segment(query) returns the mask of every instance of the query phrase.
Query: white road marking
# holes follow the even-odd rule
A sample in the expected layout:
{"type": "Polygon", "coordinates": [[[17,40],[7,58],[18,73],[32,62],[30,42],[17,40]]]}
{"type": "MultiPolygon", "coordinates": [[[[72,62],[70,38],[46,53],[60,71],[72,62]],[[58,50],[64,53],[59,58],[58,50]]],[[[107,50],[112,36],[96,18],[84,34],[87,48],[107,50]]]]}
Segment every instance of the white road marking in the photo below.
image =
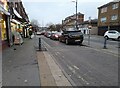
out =
{"type": "Polygon", "coordinates": [[[85,79],[80,76],[77,77],[80,79],[88,85],[91,83],[88,83],[85,79]]]}
{"type": "Polygon", "coordinates": [[[56,52],[56,53],[60,55],[60,52],[56,52]]]}
{"type": "Polygon", "coordinates": [[[67,67],[72,71],[74,69],[70,66],[67,67]]]}
{"type": "Polygon", "coordinates": [[[72,72],[73,73],[75,74],[76,72],[71,66],[67,65],[68,67],[72,72]]]}
{"type": "Polygon", "coordinates": [[[76,66],[74,65],[73,65],[74,68],[78,70],[80,69],[76,66]]]}

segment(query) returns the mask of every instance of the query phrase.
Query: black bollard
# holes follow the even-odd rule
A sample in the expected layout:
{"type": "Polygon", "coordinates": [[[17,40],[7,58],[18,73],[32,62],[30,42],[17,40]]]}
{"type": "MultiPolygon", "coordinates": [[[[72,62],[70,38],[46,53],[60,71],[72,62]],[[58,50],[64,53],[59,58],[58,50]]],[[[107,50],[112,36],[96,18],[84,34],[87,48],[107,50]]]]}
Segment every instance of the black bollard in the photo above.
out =
{"type": "Polygon", "coordinates": [[[118,39],[118,48],[120,48],[120,39],[118,39]]]}
{"type": "Polygon", "coordinates": [[[41,38],[39,38],[39,52],[41,49],[41,38]]]}
{"type": "Polygon", "coordinates": [[[104,41],[104,45],[103,49],[107,49],[106,44],[107,46],[107,38],[105,36],[104,41]]]}

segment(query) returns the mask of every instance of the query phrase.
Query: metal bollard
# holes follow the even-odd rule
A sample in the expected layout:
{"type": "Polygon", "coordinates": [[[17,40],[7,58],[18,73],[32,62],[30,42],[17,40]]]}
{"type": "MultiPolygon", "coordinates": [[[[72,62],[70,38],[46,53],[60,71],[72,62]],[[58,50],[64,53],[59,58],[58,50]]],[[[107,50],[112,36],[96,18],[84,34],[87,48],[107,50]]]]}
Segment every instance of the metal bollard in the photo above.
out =
{"type": "Polygon", "coordinates": [[[120,48],[120,39],[118,39],[118,48],[120,48]]]}
{"type": "Polygon", "coordinates": [[[90,31],[89,29],[88,41],[88,45],[90,45],[90,31]]]}
{"type": "Polygon", "coordinates": [[[107,49],[107,45],[106,47],[107,43],[107,38],[105,36],[104,41],[104,45],[103,49],[107,49]]]}
{"type": "Polygon", "coordinates": [[[41,38],[39,38],[39,52],[41,49],[41,38]]]}

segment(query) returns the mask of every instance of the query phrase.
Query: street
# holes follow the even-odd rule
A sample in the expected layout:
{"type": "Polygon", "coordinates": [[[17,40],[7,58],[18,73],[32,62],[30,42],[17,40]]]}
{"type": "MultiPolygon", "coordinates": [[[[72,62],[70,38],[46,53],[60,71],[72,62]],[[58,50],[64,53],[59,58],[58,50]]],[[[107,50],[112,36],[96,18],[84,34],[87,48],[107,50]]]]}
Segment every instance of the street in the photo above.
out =
{"type": "MultiPolygon", "coordinates": [[[[87,37],[84,42],[82,46],[76,44],[68,45],[65,44],[58,41],[52,40],[51,40],[48,38],[41,36],[42,39],[42,43],[47,50],[55,59],[59,65],[67,75],[74,83],[77,86],[117,86],[118,84],[118,55],[113,53],[107,52],[107,50],[102,49],[103,44],[101,43],[103,42],[99,42],[93,38],[92,39],[90,44],[93,44],[93,42],[97,43],[99,47],[100,48],[94,47],[89,47],[87,44],[87,37]]],[[[115,47],[115,49],[114,49],[118,54],[118,46],[117,48],[118,42],[109,41],[110,43],[108,46],[110,47],[111,45],[115,47]]],[[[103,39],[98,38],[101,40],[103,39]]]]}

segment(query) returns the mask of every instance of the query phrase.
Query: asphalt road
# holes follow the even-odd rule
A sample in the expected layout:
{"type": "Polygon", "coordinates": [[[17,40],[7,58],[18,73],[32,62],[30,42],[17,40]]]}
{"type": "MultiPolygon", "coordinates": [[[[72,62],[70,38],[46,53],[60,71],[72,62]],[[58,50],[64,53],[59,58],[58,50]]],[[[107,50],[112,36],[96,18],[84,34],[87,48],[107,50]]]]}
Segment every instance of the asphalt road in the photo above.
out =
{"type": "Polygon", "coordinates": [[[73,81],[77,86],[117,86],[118,84],[118,57],[111,54],[104,53],[103,51],[88,47],[85,45],[82,46],[74,44],[72,45],[66,45],[63,43],[58,42],[60,41],[49,40],[51,39],[42,36],[42,44],[46,47],[48,52],[54,57],[59,64],[73,81]]]}

